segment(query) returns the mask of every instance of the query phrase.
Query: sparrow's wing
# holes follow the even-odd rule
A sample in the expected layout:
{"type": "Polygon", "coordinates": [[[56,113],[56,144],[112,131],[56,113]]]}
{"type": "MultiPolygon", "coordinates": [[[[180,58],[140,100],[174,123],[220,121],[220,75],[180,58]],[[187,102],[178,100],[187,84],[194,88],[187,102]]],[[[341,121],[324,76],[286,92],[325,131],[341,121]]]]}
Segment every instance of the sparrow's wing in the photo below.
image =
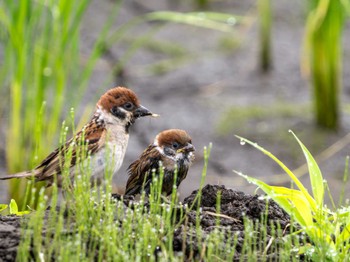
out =
{"type": "Polygon", "coordinates": [[[131,164],[127,170],[129,177],[126,187],[125,194],[128,195],[134,195],[140,193],[143,183],[146,183],[152,180],[152,170],[158,172],[159,166],[159,161],[162,159],[160,154],[154,145],[149,145],[144,151],[141,155],[140,158],[135,161],[131,164]]]}
{"type": "Polygon", "coordinates": [[[54,151],[38,166],[34,169],[36,180],[39,181],[46,180],[52,178],[54,174],[60,174],[62,170],[60,168],[64,167],[67,160],[67,155],[71,155],[68,160],[70,161],[69,168],[75,165],[78,159],[83,160],[89,155],[93,155],[101,149],[104,144],[105,135],[106,133],[105,129],[102,125],[98,125],[96,121],[92,121],[81,130],[77,133],[75,137],[67,141],[65,145],[58,148],[54,151]],[[85,147],[88,153],[82,153],[85,147]]]}

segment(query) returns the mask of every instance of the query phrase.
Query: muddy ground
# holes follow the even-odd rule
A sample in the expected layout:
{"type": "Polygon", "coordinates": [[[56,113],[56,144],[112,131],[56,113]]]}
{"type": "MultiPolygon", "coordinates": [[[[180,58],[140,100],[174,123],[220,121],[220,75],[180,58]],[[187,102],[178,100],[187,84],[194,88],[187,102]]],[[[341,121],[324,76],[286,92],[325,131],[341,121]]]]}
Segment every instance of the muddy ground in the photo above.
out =
{"type": "MultiPolygon", "coordinates": [[[[227,235],[237,234],[237,242],[234,260],[239,261],[244,241],[244,220],[247,219],[258,223],[256,228],[265,227],[266,225],[262,218],[264,214],[267,214],[267,219],[270,222],[266,229],[267,234],[265,239],[267,242],[261,245],[264,249],[272,236],[276,236],[275,229],[270,228],[272,224],[277,227],[278,223],[281,229],[287,234],[290,226],[290,220],[288,215],[273,201],[269,201],[268,206],[268,210],[266,213],[266,201],[261,199],[258,195],[251,195],[238,191],[227,189],[223,186],[218,186],[206,185],[203,189],[200,207],[202,208],[200,226],[203,231],[203,240],[211,232],[216,229],[224,230],[227,235]],[[220,216],[217,216],[216,208],[218,191],[221,192],[220,216]]],[[[0,216],[0,262],[15,261],[20,238],[20,223],[25,221],[23,217],[7,216],[0,216]]],[[[202,239],[197,239],[190,228],[196,224],[196,211],[186,212],[186,218],[176,231],[173,242],[173,247],[175,252],[181,252],[185,259],[191,260],[200,257],[200,248],[202,244],[202,239]]],[[[191,207],[196,198],[197,191],[195,191],[185,199],[183,203],[191,207]]],[[[271,250],[265,254],[265,259],[274,260],[278,260],[278,253],[271,250]]],[[[193,206],[196,209],[197,204],[193,206]]],[[[261,250],[261,256],[264,250],[261,250]]],[[[258,251],[255,255],[259,255],[258,251]]],[[[131,204],[126,202],[129,206],[131,204]]]]}

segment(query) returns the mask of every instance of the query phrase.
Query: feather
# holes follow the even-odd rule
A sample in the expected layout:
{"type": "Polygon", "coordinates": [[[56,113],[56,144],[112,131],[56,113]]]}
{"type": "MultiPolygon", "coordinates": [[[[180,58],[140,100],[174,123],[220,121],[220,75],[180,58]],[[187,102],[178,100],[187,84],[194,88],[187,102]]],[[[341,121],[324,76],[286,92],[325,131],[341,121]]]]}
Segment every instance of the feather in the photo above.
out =
{"type": "Polygon", "coordinates": [[[0,180],[5,180],[15,178],[22,178],[27,177],[25,178],[33,177],[35,174],[31,172],[27,171],[23,171],[25,172],[21,172],[14,174],[9,175],[2,177],[0,177],[0,180]]]}
{"type": "Polygon", "coordinates": [[[129,176],[130,176],[127,182],[125,195],[132,195],[140,193],[143,183],[146,181],[152,180],[152,172],[154,169],[157,173],[159,169],[159,161],[161,161],[161,156],[157,150],[156,146],[150,144],[143,152],[139,159],[133,162],[129,167],[127,171],[129,176]]]}
{"type": "Polygon", "coordinates": [[[50,186],[57,174],[57,182],[59,187],[62,179],[60,175],[64,168],[68,168],[72,177],[75,171],[73,168],[78,162],[86,160],[89,156],[96,161],[93,164],[92,176],[98,176],[103,173],[106,165],[104,150],[108,147],[113,152],[112,156],[116,158],[113,172],[116,172],[122,164],[129,137],[128,128],[134,123],[137,118],[148,115],[153,115],[150,111],[141,105],[135,93],[129,89],[122,87],[117,87],[107,91],[99,100],[96,105],[97,107],[96,111],[89,123],[82,128],[74,137],[69,140],[62,146],[56,149],[43,160],[37,167],[32,170],[11,175],[0,178],[2,180],[14,178],[28,177],[32,177],[37,181],[47,181],[50,186]],[[112,112],[118,112],[121,114],[115,114],[112,112]]]}
{"type": "Polygon", "coordinates": [[[157,135],[153,143],[146,148],[138,159],[131,164],[127,170],[129,177],[126,187],[125,195],[135,195],[145,191],[146,195],[150,193],[150,186],[152,181],[153,171],[155,176],[160,176],[160,163],[161,161],[164,173],[162,184],[162,192],[167,195],[171,194],[174,183],[178,187],[183,180],[187,175],[189,167],[194,158],[194,153],[195,149],[191,143],[191,138],[185,131],[177,129],[170,129],[162,132],[157,135]],[[175,182],[175,173],[177,169],[177,178],[175,182]]]}

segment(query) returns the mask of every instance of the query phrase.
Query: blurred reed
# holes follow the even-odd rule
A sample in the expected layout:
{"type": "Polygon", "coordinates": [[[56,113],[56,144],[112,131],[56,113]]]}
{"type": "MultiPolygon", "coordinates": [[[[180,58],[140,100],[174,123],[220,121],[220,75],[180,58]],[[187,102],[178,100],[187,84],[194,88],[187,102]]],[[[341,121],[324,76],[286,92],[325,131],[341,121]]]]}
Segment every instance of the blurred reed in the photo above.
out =
{"type": "Polygon", "coordinates": [[[342,85],[341,81],[342,71],[342,33],[344,25],[347,6],[340,0],[313,0],[310,4],[310,9],[307,20],[304,41],[304,54],[302,60],[302,70],[304,74],[310,75],[313,88],[315,115],[316,122],[319,126],[331,129],[336,129],[339,125],[339,93],[342,85]]]}
{"type": "Polygon", "coordinates": [[[258,0],[258,4],[259,26],[260,48],[259,59],[260,67],[262,71],[267,71],[270,69],[272,61],[271,54],[271,26],[272,22],[271,13],[272,13],[271,8],[271,1],[269,0],[258,0]]]}

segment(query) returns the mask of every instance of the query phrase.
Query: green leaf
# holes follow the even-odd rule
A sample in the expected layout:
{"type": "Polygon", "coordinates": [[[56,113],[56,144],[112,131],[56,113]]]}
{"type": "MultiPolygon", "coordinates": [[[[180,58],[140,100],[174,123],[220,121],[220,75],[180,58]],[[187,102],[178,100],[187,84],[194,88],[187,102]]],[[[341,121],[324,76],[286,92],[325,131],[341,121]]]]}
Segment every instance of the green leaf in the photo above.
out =
{"type": "Polygon", "coordinates": [[[263,182],[259,180],[242,174],[238,172],[234,171],[239,175],[245,178],[247,181],[256,185],[260,188],[279,205],[301,226],[310,237],[314,241],[318,242],[321,240],[328,244],[331,249],[334,249],[335,247],[334,243],[331,237],[328,229],[321,226],[314,222],[314,218],[310,204],[309,200],[305,196],[301,191],[296,190],[283,187],[270,186],[263,182]]]}
{"type": "Polygon", "coordinates": [[[299,215],[302,217],[298,219],[304,222],[300,224],[306,227],[314,226],[312,210],[310,204],[302,192],[296,190],[283,187],[270,186],[272,191],[273,191],[276,196],[276,199],[286,199],[291,206],[291,214],[289,215],[293,215],[293,212],[297,211],[297,215],[299,215]]]}
{"type": "Polygon", "coordinates": [[[283,187],[270,186],[263,182],[259,180],[242,174],[238,172],[234,171],[239,175],[245,178],[247,181],[256,185],[260,188],[270,197],[284,209],[289,215],[295,219],[295,221],[305,228],[309,227],[314,225],[313,224],[312,209],[309,202],[306,198],[303,193],[297,190],[287,188],[283,187]]]}
{"type": "Polygon", "coordinates": [[[27,210],[25,211],[18,211],[18,206],[15,200],[13,199],[11,199],[10,206],[10,214],[20,216],[22,216],[30,213],[31,212],[27,210]]]}
{"type": "Polygon", "coordinates": [[[290,131],[293,135],[299,144],[303,152],[306,159],[310,176],[311,185],[313,193],[314,198],[318,207],[320,207],[323,205],[324,193],[324,186],[322,174],[317,163],[311,154],[308,150],[304,145],[292,131],[290,131]]]}
{"type": "Polygon", "coordinates": [[[241,140],[241,143],[247,143],[251,145],[265,154],[277,163],[291,178],[300,190],[305,196],[309,203],[312,209],[312,211],[316,213],[317,209],[317,207],[314,200],[308,192],[308,191],[299,180],[288,167],[287,167],[276,157],[270,152],[261,147],[257,144],[250,141],[242,137],[238,136],[235,136],[241,140]]]}
{"type": "Polygon", "coordinates": [[[0,212],[8,208],[8,205],[6,204],[0,204],[0,212]]]}
{"type": "Polygon", "coordinates": [[[16,213],[15,214],[15,215],[20,216],[27,215],[25,214],[30,214],[30,211],[26,210],[28,211],[20,211],[16,213]]]}
{"type": "Polygon", "coordinates": [[[18,207],[16,201],[13,199],[11,199],[10,206],[10,214],[17,214],[18,212],[18,207]]]}

